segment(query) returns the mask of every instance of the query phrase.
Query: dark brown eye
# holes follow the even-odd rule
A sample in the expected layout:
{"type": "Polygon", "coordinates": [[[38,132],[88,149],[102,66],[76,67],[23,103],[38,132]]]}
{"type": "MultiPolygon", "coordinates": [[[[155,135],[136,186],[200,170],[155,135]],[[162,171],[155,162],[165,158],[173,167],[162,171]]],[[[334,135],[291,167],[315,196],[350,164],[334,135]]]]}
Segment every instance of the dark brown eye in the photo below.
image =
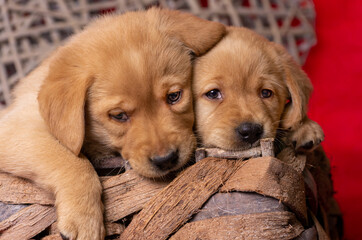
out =
{"type": "Polygon", "coordinates": [[[116,115],[110,115],[112,118],[116,120],[121,122],[125,122],[129,120],[129,119],[128,115],[124,112],[122,112],[116,115]]]}
{"type": "Polygon", "coordinates": [[[167,94],[167,103],[172,105],[176,103],[181,99],[182,95],[182,91],[180,90],[181,91],[174,92],[167,94]]]}
{"type": "Polygon", "coordinates": [[[264,98],[270,98],[273,94],[273,92],[271,90],[267,89],[262,89],[261,92],[261,97],[264,98]]]}
{"type": "Polygon", "coordinates": [[[217,99],[221,99],[222,97],[222,95],[219,89],[214,89],[210,91],[205,94],[206,97],[212,100],[217,99]]]}

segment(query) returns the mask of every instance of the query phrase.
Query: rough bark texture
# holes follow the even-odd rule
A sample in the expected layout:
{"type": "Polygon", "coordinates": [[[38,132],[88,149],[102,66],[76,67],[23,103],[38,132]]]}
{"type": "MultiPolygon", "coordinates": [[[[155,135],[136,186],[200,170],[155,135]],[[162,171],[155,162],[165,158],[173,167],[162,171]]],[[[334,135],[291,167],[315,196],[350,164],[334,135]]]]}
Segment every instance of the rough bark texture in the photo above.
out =
{"type": "Polygon", "coordinates": [[[34,204],[28,207],[21,210],[4,221],[0,222],[0,227],[1,239],[4,240],[25,239],[29,239],[42,231],[50,225],[56,220],[56,215],[55,210],[53,207],[34,204]]]}
{"type": "Polygon", "coordinates": [[[169,235],[175,231],[191,217],[204,203],[212,194],[216,192],[221,185],[244,163],[240,161],[232,161],[223,159],[207,158],[200,161],[187,169],[181,174],[146,205],[143,209],[125,230],[119,239],[158,239],[156,240],[166,239],[169,235]]]}
{"type": "Polygon", "coordinates": [[[231,151],[218,148],[198,148],[196,151],[195,155],[196,161],[198,161],[202,159],[207,157],[211,157],[229,159],[240,159],[238,160],[260,157],[274,157],[275,153],[274,152],[274,138],[266,138],[260,140],[260,146],[249,149],[242,150],[238,151],[231,151]]]}
{"type": "Polygon", "coordinates": [[[14,214],[22,209],[27,207],[27,205],[13,205],[7,204],[0,202],[0,222],[10,217],[10,216],[14,214]]]}
{"type": "Polygon", "coordinates": [[[169,239],[174,240],[212,240],[216,239],[221,240],[228,240],[233,239],[237,240],[248,239],[262,240],[267,239],[271,240],[274,239],[292,239],[298,236],[305,229],[298,221],[293,213],[284,211],[284,212],[261,213],[257,214],[249,214],[233,216],[229,216],[209,219],[190,223],[188,223],[169,239]]]}
{"type": "MultiPolygon", "coordinates": [[[[54,204],[54,199],[51,194],[25,179],[18,178],[10,175],[0,173],[0,201],[4,202],[20,204],[25,203],[34,203],[29,208],[24,205],[6,205],[1,202],[1,217],[3,221],[0,224],[1,239],[22,239],[24,235],[29,238],[36,235],[52,224],[56,220],[55,209],[53,206],[42,206],[37,204],[54,204]],[[38,219],[39,216],[44,219],[38,219]]],[[[101,181],[104,187],[103,198],[104,196],[106,225],[107,235],[118,235],[122,233],[125,226],[110,222],[115,221],[141,210],[145,203],[148,201],[162,189],[166,186],[168,182],[159,182],[144,178],[135,173],[132,169],[123,174],[111,177],[101,177],[101,181]]]]}
{"type": "MultiPolygon", "coordinates": [[[[130,170],[123,174],[111,177],[101,177],[101,181],[104,189],[103,195],[105,206],[105,216],[107,221],[115,221],[142,209],[143,205],[167,185],[168,182],[154,181],[140,176],[132,170],[130,170]]],[[[48,205],[54,204],[54,197],[49,193],[27,180],[15,177],[8,174],[0,173],[0,202],[16,204],[26,204],[30,203],[48,205]]],[[[16,207],[17,210],[20,207],[16,207]]],[[[7,209],[8,212],[11,209],[7,209]]],[[[9,214],[4,212],[4,214],[9,214]]]]}
{"type": "Polygon", "coordinates": [[[269,157],[265,157],[263,158],[256,158],[245,161],[245,165],[236,172],[224,185],[221,190],[224,192],[234,191],[251,192],[255,192],[278,199],[291,209],[297,216],[303,224],[307,224],[307,213],[303,180],[302,176],[291,167],[288,165],[275,158],[269,157]]]}
{"type": "Polygon", "coordinates": [[[262,157],[273,157],[275,156],[274,149],[274,140],[275,139],[271,138],[260,139],[260,144],[262,152],[262,157]]]}
{"type": "Polygon", "coordinates": [[[122,218],[137,211],[141,210],[144,205],[154,196],[164,188],[169,182],[160,182],[149,179],[142,177],[136,173],[132,169],[123,174],[112,177],[102,183],[104,189],[103,194],[103,198],[105,206],[105,217],[107,221],[114,221],[122,218]]]}
{"type": "Polygon", "coordinates": [[[246,159],[254,157],[259,157],[262,155],[262,151],[261,147],[256,147],[254,148],[253,148],[241,151],[229,151],[218,148],[198,148],[196,151],[196,161],[198,161],[204,158],[209,157],[219,158],[230,159],[246,159]]]}
{"type": "Polygon", "coordinates": [[[230,192],[226,193],[217,193],[212,196],[204,205],[199,211],[190,221],[196,221],[223,216],[233,216],[243,214],[263,213],[268,212],[273,212],[288,211],[288,208],[286,207],[277,199],[261,195],[256,193],[240,192],[230,192]]]}
{"type": "Polygon", "coordinates": [[[50,205],[54,204],[54,196],[50,193],[46,191],[29,181],[25,179],[20,178],[4,173],[0,173],[0,201],[5,203],[20,204],[29,204],[34,203],[46,205],[50,205]]]}
{"type": "Polygon", "coordinates": [[[291,166],[298,172],[303,172],[306,166],[306,159],[307,159],[306,155],[298,154],[296,153],[294,149],[290,147],[285,147],[279,154],[278,152],[277,158],[285,163],[289,164],[291,166]]]}

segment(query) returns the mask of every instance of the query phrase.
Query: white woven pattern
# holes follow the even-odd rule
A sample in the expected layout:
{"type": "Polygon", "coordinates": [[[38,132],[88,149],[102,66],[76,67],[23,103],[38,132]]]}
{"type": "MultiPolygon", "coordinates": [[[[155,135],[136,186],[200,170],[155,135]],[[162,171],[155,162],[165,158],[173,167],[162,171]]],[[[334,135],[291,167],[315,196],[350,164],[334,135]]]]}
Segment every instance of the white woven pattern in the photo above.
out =
{"type": "Polygon", "coordinates": [[[197,0],[70,0],[0,0],[0,108],[10,103],[11,99],[10,91],[15,84],[43,60],[54,48],[58,46],[70,35],[78,32],[89,22],[92,17],[109,12],[123,12],[146,8],[153,5],[159,5],[164,7],[186,11],[206,19],[217,21],[230,25],[250,27],[271,40],[284,44],[299,63],[304,63],[309,50],[315,43],[314,22],[315,14],[312,0],[209,0],[208,5],[202,4],[197,0]]]}

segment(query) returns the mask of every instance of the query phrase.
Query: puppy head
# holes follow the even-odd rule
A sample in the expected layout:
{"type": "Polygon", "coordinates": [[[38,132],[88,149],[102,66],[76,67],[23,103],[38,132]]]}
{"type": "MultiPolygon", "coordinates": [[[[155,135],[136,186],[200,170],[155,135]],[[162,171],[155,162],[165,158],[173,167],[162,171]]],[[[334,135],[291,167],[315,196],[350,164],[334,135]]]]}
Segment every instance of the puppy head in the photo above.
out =
{"type": "Polygon", "coordinates": [[[132,12],[120,16],[106,17],[97,20],[84,31],[77,35],[54,55],[50,65],[49,74],[40,90],[38,98],[41,113],[51,132],[59,141],[77,156],[81,150],[91,159],[119,153],[130,162],[131,166],[142,175],[152,177],[162,176],[186,163],[195,145],[195,141],[192,131],[194,121],[191,88],[191,77],[192,71],[190,53],[200,55],[213,46],[224,35],[225,28],[220,24],[200,19],[191,15],[174,11],[153,8],[145,12],[132,12]]]}
{"type": "Polygon", "coordinates": [[[278,128],[286,129],[295,127],[305,116],[307,103],[311,89],[311,85],[307,77],[282,47],[270,42],[257,34],[247,29],[230,27],[225,37],[210,51],[202,57],[196,60],[194,71],[194,80],[193,84],[195,99],[195,106],[197,131],[202,143],[206,146],[233,150],[250,148],[259,144],[259,139],[269,137],[275,137],[278,128]]]}

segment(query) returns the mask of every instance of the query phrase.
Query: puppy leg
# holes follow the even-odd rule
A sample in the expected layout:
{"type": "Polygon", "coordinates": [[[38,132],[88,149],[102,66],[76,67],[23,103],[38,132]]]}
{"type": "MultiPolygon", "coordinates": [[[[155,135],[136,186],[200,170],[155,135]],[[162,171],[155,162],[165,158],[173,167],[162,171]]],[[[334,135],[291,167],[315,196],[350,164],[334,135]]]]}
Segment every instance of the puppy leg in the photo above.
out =
{"type": "Polygon", "coordinates": [[[64,236],[70,239],[86,240],[93,239],[98,240],[104,238],[105,232],[103,222],[103,207],[101,199],[102,188],[98,177],[94,169],[88,160],[76,156],[57,141],[47,130],[44,124],[41,120],[34,120],[34,116],[27,116],[26,112],[18,110],[16,115],[21,117],[6,116],[0,120],[0,162],[1,170],[29,179],[51,191],[55,194],[58,220],[58,227],[64,236]]]}
{"type": "Polygon", "coordinates": [[[292,142],[295,148],[298,152],[309,152],[314,150],[324,139],[324,133],[322,129],[319,124],[313,121],[308,118],[306,118],[301,124],[298,128],[291,132],[290,137],[290,142],[292,142]]]}

